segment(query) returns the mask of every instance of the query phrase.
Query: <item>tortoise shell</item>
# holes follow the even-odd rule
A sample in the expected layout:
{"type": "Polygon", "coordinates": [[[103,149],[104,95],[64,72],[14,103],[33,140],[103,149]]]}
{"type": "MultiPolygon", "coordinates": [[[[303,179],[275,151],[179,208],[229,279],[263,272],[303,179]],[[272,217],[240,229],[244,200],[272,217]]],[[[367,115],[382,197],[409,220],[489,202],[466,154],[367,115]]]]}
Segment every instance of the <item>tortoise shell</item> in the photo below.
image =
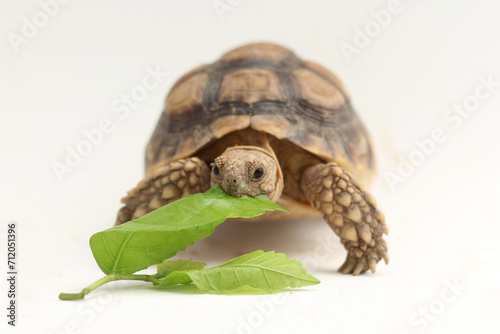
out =
{"type": "Polygon", "coordinates": [[[369,135],[352,107],[348,93],[338,78],[320,65],[299,59],[292,51],[274,44],[261,43],[245,45],[228,52],[213,64],[201,66],[184,75],[175,83],[166,99],[164,110],[146,150],[146,170],[151,171],[154,165],[167,163],[173,160],[192,156],[231,133],[248,129],[267,134],[274,138],[292,143],[297,151],[305,150],[324,162],[334,161],[360,179],[365,181],[374,168],[374,160],[369,135]]]}

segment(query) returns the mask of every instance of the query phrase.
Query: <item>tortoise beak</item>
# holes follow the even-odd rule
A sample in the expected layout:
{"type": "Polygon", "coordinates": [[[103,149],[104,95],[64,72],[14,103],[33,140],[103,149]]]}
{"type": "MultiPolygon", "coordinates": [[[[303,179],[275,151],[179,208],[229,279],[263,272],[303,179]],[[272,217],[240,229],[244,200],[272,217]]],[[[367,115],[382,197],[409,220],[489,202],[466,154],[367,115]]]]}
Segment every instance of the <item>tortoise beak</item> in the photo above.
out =
{"type": "Polygon", "coordinates": [[[223,177],[221,186],[224,191],[228,194],[235,197],[241,197],[242,195],[242,187],[241,176],[237,175],[234,175],[233,173],[229,173],[223,177]]]}

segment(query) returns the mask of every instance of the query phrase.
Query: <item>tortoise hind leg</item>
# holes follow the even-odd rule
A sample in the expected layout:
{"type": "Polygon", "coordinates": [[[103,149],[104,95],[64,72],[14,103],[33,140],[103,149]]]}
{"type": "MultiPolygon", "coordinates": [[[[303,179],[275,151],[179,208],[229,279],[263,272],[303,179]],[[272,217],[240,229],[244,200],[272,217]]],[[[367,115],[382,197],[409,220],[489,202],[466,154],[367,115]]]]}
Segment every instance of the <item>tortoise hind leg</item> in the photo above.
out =
{"type": "Polygon", "coordinates": [[[369,269],[374,273],[376,263],[382,258],[388,264],[387,246],[381,235],[388,233],[383,214],[376,207],[376,203],[373,197],[362,189],[358,182],[352,178],[350,174],[346,172],[335,163],[320,164],[307,168],[302,175],[301,186],[312,206],[320,211],[330,226],[341,239],[342,243],[348,252],[347,259],[338,270],[345,274],[351,273],[357,275],[369,269]]]}
{"type": "Polygon", "coordinates": [[[152,176],[147,177],[140,181],[136,187],[128,192],[127,196],[120,200],[126,205],[119,210],[115,226],[119,225],[142,216],[151,211],[187,195],[207,191],[210,187],[210,170],[206,163],[195,157],[175,161],[155,169],[152,176]]]}

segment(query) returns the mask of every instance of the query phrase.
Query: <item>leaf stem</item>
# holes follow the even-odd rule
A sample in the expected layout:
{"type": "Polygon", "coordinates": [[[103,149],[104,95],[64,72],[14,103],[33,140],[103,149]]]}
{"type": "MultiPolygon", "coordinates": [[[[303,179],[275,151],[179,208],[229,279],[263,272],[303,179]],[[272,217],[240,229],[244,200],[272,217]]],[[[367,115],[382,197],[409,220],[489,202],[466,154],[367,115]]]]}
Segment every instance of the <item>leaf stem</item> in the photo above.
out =
{"type": "Polygon", "coordinates": [[[79,293],[61,293],[58,297],[62,300],[75,300],[84,299],[85,296],[97,288],[105,284],[113,281],[122,280],[137,280],[150,282],[156,285],[159,281],[155,275],[144,275],[122,274],[110,273],[110,274],[102,278],[91,284],[85,288],[79,293]]]}

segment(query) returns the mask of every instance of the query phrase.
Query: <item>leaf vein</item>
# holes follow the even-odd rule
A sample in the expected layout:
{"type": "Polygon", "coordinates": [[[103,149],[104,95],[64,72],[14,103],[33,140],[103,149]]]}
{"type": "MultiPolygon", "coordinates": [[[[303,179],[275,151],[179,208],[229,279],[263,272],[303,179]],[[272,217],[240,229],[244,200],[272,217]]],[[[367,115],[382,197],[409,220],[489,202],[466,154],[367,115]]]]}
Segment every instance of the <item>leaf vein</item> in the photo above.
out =
{"type": "Polygon", "coordinates": [[[108,243],[105,237],[106,234],[104,233],[102,233],[102,238],[106,249],[109,255],[114,262],[115,260],[115,259],[110,250],[108,246],[108,243]]]}
{"type": "Polygon", "coordinates": [[[241,287],[242,285],[236,269],[237,268],[233,268],[233,270],[235,274],[237,281],[238,287],[241,287]]]}
{"type": "Polygon", "coordinates": [[[206,271],[203,271],[203,273],[206,278],[206,279],[210,286],[213,290],[217,290],[213,285],[206,271]]]}
{"type": "Polygon", "coordinates": [[[292,277],[303,280],[308,281],[314,281],[314,280],[298,276],[284,271],[271,268],[267,267],[263,267],[258,265],[252,264],[235,264],[230,266],[240,266],[244,267],[246,266],[255,267],[261,269],[270,271],[278,273],[283,275],[292,277]]]}
{"type": "Polygon", "coordinates": [[[127,238],[123,243],[117,255],[114,265],[112,269],[112,271],[116,270],[116,269],[127,244],[130,239],[134,233],[133,231],[132,231],[127,238]]]}

